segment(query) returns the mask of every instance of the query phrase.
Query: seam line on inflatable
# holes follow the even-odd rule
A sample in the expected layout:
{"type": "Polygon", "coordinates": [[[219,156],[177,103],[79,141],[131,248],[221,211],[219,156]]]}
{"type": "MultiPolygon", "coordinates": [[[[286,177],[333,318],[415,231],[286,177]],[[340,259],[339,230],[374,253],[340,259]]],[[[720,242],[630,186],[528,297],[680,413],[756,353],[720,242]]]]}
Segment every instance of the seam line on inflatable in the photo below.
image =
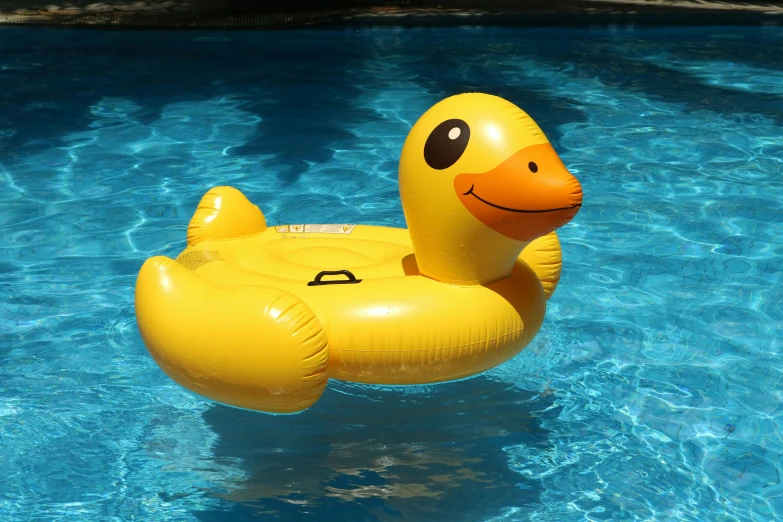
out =
{"type": "MultiPolygon", "coordinates": [[[[292,337],[297,336],[300,332],[314,321],[316,320],[316,316],[312,316],[303,323],[297,327],[297,329],[292,333],[292,337]]],[[[301,341],[302,344],[306,343],[311,340],[315,338],[323,332],[320,328],[314,331],[311,335],[301,341]]],[[[315,355],[308,357],[309,358],[313,357],[315,355]]]]}
{"type": "Polygon", "coordinates": [[[214,261],[220,261],[224,260],[217,251],[209,250],[194,250],[178,256],[175,261],[189,269],[194,270],[204,265],[214,261]]]}
{"type": "Polygon", "coordinates": [[[395,349],[381,349],[377,348],[367,349],[348,349],[334,348],[335,351],[344,352],[383,352],[387,353],[396,352],[402,353],[407,352],[420,352],[425,351],[429,352],[453,349],[484,344],[489,344],[494,341],[520,333],[524,331],[524,327],[519,329],[497,337],[490,338],[480,341],[458,345],[453,345],[442,347],[432,347],[403,350],[395,349]]]}

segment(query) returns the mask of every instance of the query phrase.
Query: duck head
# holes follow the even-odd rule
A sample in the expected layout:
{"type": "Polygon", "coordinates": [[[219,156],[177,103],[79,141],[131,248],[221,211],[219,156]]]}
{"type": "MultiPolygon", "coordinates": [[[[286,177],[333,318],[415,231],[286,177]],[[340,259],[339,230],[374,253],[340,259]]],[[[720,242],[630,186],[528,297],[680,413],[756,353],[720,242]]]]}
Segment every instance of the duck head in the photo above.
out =
{"type": "Polygon", "coordinates": [[[499,97],[477,93],[469,93],[450,97],[433,106],[415,123],[404,144],[399,165],[399,184],[402,203],[420,273],[436,280],[454,284],[485,284],[509,276],[516,259],[528,243],[568,223],[577,214],[582,202],[582,190],[578,181],[570,174],[537,124],[520,108],[499,97]]]}

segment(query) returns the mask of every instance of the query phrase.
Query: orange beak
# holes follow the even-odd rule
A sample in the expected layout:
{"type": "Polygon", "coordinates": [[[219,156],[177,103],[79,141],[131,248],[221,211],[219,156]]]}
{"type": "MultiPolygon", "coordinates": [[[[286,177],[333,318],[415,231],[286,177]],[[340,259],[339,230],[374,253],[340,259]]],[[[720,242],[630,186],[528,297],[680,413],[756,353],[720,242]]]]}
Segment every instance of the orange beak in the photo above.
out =
{"type": "Polygon", "coordinates": [[[553,231],[567,223],[577,214],[582,202],[582,188],[577,179],[570,174],[550,144],[542,144],[527,147],[517,152],[494,169],[485,173],[457,175],[454,181],[455,190],[462,203],[476,218],[489,227],[510,238],[521,241],[529,241],[553,231]]]}

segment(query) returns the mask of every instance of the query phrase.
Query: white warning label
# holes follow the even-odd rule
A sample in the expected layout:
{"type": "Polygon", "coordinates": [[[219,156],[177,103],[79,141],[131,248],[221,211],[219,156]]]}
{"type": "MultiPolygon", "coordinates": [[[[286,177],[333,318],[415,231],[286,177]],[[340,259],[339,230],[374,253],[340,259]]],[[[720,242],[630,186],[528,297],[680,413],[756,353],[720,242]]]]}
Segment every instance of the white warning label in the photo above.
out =
{"type": "Polygon", "coordinates": [[[356,226],[355,224],[293,224],[289,225],[277,225],[275,228],[277,232],[282,233],[292,232],[295,233],[316,233],[339,234],[350,234],[356,226]]]}

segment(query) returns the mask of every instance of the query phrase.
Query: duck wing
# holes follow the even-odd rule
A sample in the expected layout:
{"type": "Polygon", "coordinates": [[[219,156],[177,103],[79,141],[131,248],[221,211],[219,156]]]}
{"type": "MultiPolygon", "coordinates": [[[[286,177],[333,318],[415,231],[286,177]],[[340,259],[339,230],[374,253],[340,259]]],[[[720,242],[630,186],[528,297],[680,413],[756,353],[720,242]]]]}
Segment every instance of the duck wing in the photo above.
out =
{"type": "Polygon", "coordinates": [[[553,231],[532,241],[522,252],[518,258],[526,262],[536,273],[543,287],[546,299],[548,300],[555,290],[559,282],[562,268],[562,252],[559,240],[555,232],[553,231]]]}

